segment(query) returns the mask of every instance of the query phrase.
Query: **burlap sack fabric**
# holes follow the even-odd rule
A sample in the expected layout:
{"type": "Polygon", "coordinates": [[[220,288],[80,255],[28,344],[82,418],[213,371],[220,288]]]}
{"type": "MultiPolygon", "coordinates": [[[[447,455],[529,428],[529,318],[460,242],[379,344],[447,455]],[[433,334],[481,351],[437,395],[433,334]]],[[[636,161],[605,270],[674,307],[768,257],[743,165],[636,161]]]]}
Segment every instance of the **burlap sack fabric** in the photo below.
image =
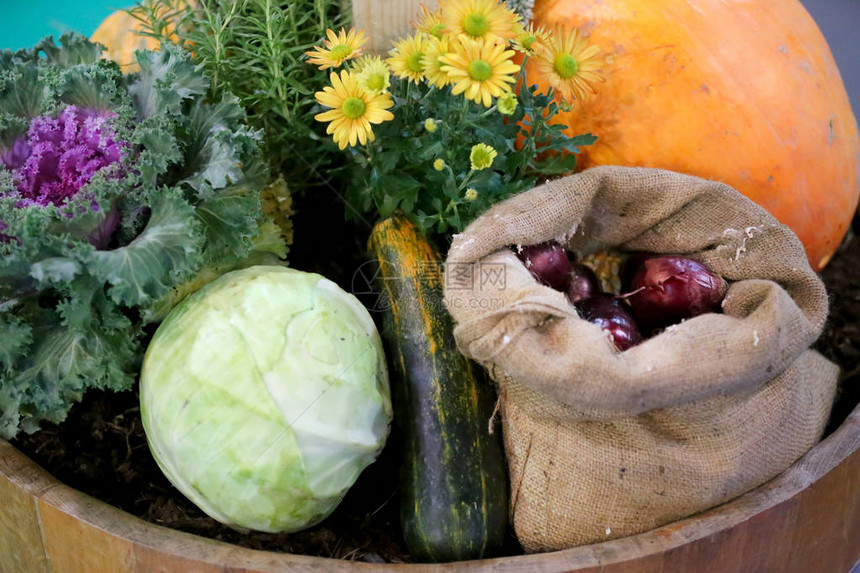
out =
{"type": "Polygon", "coordinates": [[[757,205],[726,185],[672,172],[642,168],[598,167],[542,185],[495,206],[454,239],[446,263],[446,304],[455,321],[455,337],[462,352],[488,368],[498,388],[511,487],[511,514],[516,533],[527,552],[553,550],[639,533],[728,501],[781,473],[819,440],[831,408],[839,369],[809,347],[820,334],[829,306],[824,285],[808,265],[803,247],[793,233],[757,205]],[[616,248],[688,255],[704,263],[731,283],[720,313],[707,314],[686,321],[620,354],[599,327],[580,318],[563,294],[537,283],[509,247],[537,243],[557,238],[580,255],[616,248]]]}

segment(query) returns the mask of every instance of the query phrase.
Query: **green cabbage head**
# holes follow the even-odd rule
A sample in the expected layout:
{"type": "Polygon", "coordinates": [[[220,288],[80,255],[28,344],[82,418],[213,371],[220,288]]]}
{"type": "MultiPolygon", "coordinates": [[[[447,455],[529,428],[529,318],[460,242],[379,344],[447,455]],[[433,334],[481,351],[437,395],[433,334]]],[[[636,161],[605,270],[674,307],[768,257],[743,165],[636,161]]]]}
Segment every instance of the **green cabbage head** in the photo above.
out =
{"type": "Polygon", "coordinates": [[[379,335],[368,312],[356,298],[322,276],[281,267],[257,266],[226,274],[183,301],[159,327],[145,354],[140,387],[141,413],[151,451],[166,476],[186,496],[210,516],[231,526],[269,532],[296,531],[318,523],[335,509],[364,468],[375,460],[387,439],[392,413],[386,366],[379,335]]]}

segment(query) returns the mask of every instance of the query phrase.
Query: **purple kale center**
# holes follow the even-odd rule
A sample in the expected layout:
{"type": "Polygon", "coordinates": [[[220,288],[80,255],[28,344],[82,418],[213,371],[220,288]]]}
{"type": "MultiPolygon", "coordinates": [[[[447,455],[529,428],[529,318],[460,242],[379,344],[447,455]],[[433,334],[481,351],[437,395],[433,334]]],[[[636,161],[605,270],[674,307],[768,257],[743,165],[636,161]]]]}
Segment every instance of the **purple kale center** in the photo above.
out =
{"type": "Polygon", "coordinates": [[[98,113],[69,106],[56,117],[43,116],[32,119],[26,139],[20,139],[8,150],[0,156],[0,160],[12,171],[19,191],[25,203],[41,205],[62,205],[88,183],[97,172],[120,162],[124,155],[125,143],[116,140],[116,134],[108,122],[115,115],[98,113]]]}
{"type": "Polygon", "coordinates": [[[22,167],[30,155],[31,149],[25,137],[19,137],[8,150],[0,151],[0,163],[4,164],[8,170],[16,170],[22,167]]]}

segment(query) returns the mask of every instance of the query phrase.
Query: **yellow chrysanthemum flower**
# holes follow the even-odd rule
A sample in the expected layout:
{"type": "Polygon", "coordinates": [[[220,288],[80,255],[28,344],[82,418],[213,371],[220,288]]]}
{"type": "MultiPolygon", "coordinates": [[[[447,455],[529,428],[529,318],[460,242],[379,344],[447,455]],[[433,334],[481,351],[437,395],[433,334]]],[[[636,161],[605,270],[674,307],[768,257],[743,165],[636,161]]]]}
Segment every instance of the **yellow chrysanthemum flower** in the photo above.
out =
{"type": "Polygon", "coordinates": [[[358,83],[361,88],[373,94],[378,94],[387,92],[390,85],[390,71],[388,65],[378,57],[372,56],[366,56],[357,61],[355,71],[355,76],[358,83]]]}
{"type": "Polygon", "coordinates": [[[468,201],[473,201],[477,199],[478,195],[478,193],[476,189],[472,188],[468,188],[465,192],[464,194],[464,198],[468,201]]]}
{"type": "Polygon", "coordinates": [[[462,41],[454,43],[452,52],[440,58],[445,65],[442,68],[449,76],[453,85],[452,92],[455,96],[464,92],[466,98],[490,107],[493,98],[511,90],[511,85],[516,81],[514,76],[519,70],[519,66],[511,61],[515,51],[505,49],[505,44],[480,40],[475,41],[462,37],[462,41]]]}
{"type": "Polygon", "coordinates": [[[491,146],[483,143],[480,143],[472,146],[470,154],[470,165],[472,170],[482,170],[491,167],[492,164],[497,155],[497,151],[491,146]]]}
{"type": "Polygon", "coordinates": [[[450,83],[450,79],[448,73],[442,70],[443,63],[441,57],[450,53],[451,50],[449,37],[444,37],[440,39],[432,38],[428,41],[422,64],[425,78],[429,84],[441,89],[450,83]]]}
{"type": "Polygon", "coordinates": [[[330,121],[326,132],[331,135],[341,150],[348,145],[355,146],[357,142],[365,144],[369,141],[373,141],[374,137],[371,124],[378,124],[394,118],[393,114],[387,109],[394,106],[390,94],[372,94],[362,89],[358,84],[354,76],[345,70],[339,73],[331,73],[330,78],[332,86],[327,86],[315,94],[316,101],[322,105],[333,109],[317,114],[314,119],[321,122],[330,121]]]}
{"type": "Polygon", "coordinates": [[[430,133],[434,133],[438,127],[438,122],[433,118],[427,118],[424,122],[424,129],[430,133]]]}
{"type": "Polygon", "coordinates": [[[353,27],[347,33],[343,27],[336,35],[330,28],[326,32],[328,39],[324,41],[324,47],[317,46],[311,51],[306,52],[310,64],[316,65],[322,70],[329,68],[339,67],[344,61],[359,57],[363,51],[363,46],[367,39],[363,30],[356,31],[353,27]]]}
{"type": "Polygon", "coordinates": [[[455,36],[464,35],[473,39],[482,39],[493,41],[512,39],[515,37],[514,26],[517,21],[517,15],[498,0],[442,0],[440,4],[441,22],[445,27],[446,31],[455,36]]]}
{"type": "Polygon", "coordinates": [[[418,33],[413,36],[410,36],[395,43],[393,49],[389,52],[390,56],[387,61],[390,66],[393,73],[398,77],[408,79],[408,81],[418,83],[424,78],[423,63],[425,56],[425,51],[429,43],[427,34],[418,33]]]}
{"type": "Polygon", "coordinates": [[[412,24],[418,31],[438,38],[442,38],[445,32],[445,28],[440,19],[441,11],[437,9],[435,12],[430,12],[422,3],[420,6],[421,14],[420,19],[412,24]]]}
{"type": "Polygon", "coordinates": [[[514,49],[528,55],[534,55],[545,47],[549,36],[547,32],[543,26],[535,27],[534,23],[530,23],[527,28],[519,24],[514,27],[516,35],[513,42],[514,49]]]}
{"type": "Polygon", "coordinates": [[[518,105],[518,100],[516,96],[513,92],[507,92],[500,96],[497,101],[497,110],[503,115],[511,115],[515,112],[518,105]]]}
{"type": "Polygon", "coordinates": [[[570,103],[573,99],[586,100],[589,92],[595,93],[590,83],[603,81],[602,77],[597,73],[603,62],[597,46],[588,44],[576,28],[566,32],[559,27],[548,39],[545,46],[538,55],[536,62],[538,69],[548,80],[551,86],[560,92],[563,98],[570,103]]]}

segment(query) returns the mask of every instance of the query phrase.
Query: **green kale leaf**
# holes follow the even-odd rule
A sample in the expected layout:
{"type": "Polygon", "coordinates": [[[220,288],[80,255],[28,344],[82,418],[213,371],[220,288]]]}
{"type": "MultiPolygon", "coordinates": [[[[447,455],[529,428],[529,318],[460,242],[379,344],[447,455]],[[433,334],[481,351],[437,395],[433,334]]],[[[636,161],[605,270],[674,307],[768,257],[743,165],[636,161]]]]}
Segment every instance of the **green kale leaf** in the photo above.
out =
{"type": "Polygon", "coordinates": [[[81,36],[69,33],[56,44],[49,38],[29,50],[0,52],[0,437],[12,438],[20,431],[34,431],[44,421],[59,423],[89,388],[129,389],[136,378],[147,339],[146,324],[162,319],[184,296],[229,270],[252,264],[283,264],[286,248],[284,234],[263,211],[260,199],[269,176],[261,148],[262,134],[246,125],[245,112],[234,96],[223,92],[210,101],[209,79],[181,48],[167,44],[160,52],[138,52],[139,73],[123,76],[116,64],[99,59],[100,48],[81,36]]]}

